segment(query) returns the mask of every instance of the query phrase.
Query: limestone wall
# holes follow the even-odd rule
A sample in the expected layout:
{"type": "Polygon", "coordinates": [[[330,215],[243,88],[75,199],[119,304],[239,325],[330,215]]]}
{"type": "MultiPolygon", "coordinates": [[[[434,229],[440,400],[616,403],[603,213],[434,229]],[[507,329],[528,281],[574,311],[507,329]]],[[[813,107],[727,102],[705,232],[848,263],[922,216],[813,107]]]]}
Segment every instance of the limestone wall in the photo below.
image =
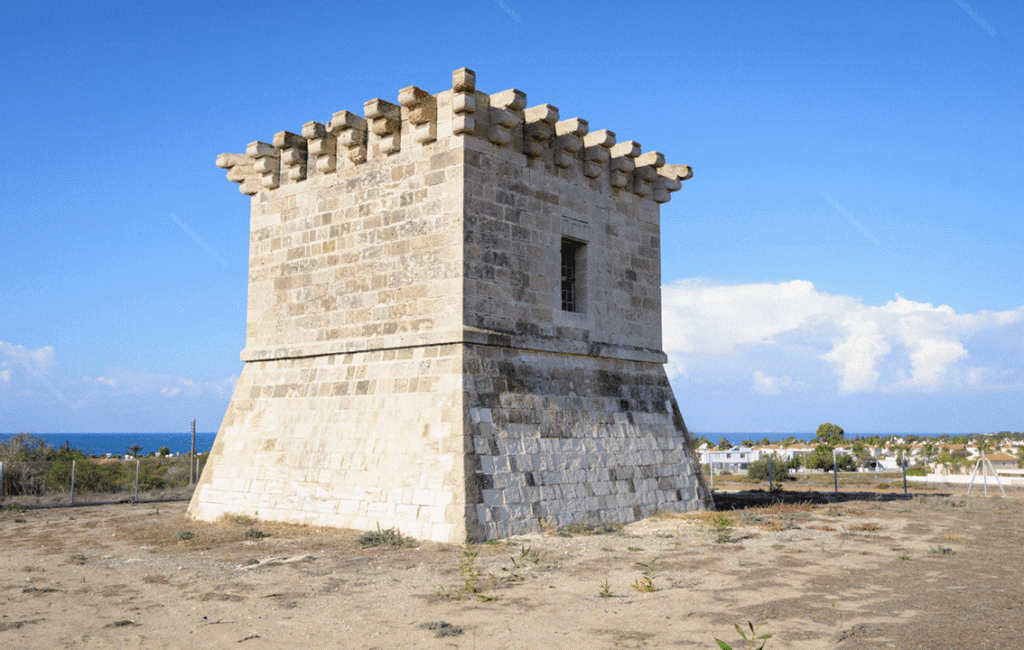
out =
{"type": "Polygon", "coordinates": [[[659,510],[676,511],[709,506],[708,495],[662,365],[659,208],[692,172],[606,130],[591,132],[585,119],[562,119],[551,104],[526,107],[526,94],[514,89],[488,95],[476,89],[473,71],[455,70],[451,89],[433,95],[413,86],[400,90],[397,104],[375,98],[365,103],[363,117],[347,111],[249,145],[244,154],[222,154],[217,162],[251,199],[249,302],[243,372],[188,512],[208,521],[230,512],[268,519],[367,529],[396,527],[406,534],[442,542],[489,539],[570,523],[627,522],[659,510]],[[567,311],[561,300],[562,239],[578,252],[578,301],[567,311]]]}
{"type": "Polygon", "coordinates": [[[462,320],[462,180],[461,149],[442,150],[446,142],[408,148],[390,157],[380,157],[253,195],[252,202],[247,346],[242,359],[268,359],[459,340],[462,320]]]}
{"type": "Polygon", "coordinates": [[[661,364],[541,352],[527,353],[511,348],[468,345],[464,365],[466,392],[466,436],[472,447],[467,459],[467,522],[472,535],[482,540],[535,531],[542,522],[551,525],[617,523],[631,522],[657,511],[676,512],[711,506],[684,424],[661,364]]]}
{"type": "Polygon", "coordinates": [[[246,363],[189,510],[191,516],[211,521],[226,513],[245,514],[263,519],[364,529],[396,526],[406,534],[423,539],[458,542],[465,540],[465,508],[462,355],[460,346],[448,345],[246,363]]]}
{"type": "Polygon", "coordinates": [[[581,172],[585,161],[575,159],[568,168],[557,167],[539,158],[524,164],[523,155],[470,140],[465,149],[464,266],[465,290],[464,322],[466,326],[509,333],[508,345],[534,349],[664,361],[661,351],[660,232],[658,204],[627,192],[611,192],[608,173],[591,179],[581,172]],[[585,244],[586,267],[580,278],[586,293],[580,312],[563,311],[560,299],[560,244],[563,237],[585,244]]]}

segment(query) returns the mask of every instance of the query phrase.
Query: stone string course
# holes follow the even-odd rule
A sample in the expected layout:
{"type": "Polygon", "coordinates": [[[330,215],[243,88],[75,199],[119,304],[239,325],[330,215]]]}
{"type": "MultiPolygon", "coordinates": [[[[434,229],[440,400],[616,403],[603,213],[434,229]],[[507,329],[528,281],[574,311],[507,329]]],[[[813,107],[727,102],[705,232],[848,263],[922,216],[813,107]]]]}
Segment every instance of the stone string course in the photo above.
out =
{"type": "Polygon", "coordinates": [[[347,111],[247,147],[246,154],[222,154],[217,162],[251,199],[249,298],[244,369],[192,502],[191,516],[211,520],[228,512],[268,519],[367,529],[394,527],[419,538],[450,542],[490,539],[537,530],[543,524],[627,522],[656,511],[690,510],[711,505],[686,428],[665,375],[661,338],[659,207],[692,171],[632,142],[617,143],[611,131],[590,132],[584,119],[561,120],[553,105],[527,107],[525,94],[515,89],[491,95],[477,91],[472,70],[454,72],[452,89],[433,95],[412,86],[400,91],[397,105],[378,99],[367,102],[361,117],[347,111]],[[578,311],[563,311],[560,300],[562,239],[580,243],[578,311]]]}

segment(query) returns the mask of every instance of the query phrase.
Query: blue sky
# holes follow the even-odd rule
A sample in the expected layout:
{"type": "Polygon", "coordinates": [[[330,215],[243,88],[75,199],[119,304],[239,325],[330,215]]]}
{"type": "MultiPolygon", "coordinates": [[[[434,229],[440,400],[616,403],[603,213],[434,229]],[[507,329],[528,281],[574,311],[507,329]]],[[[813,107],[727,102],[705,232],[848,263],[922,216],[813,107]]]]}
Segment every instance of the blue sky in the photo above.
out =
{"type": "Polygon", "coordinates": [[[675,394],[692,431],[812,432],[821,421],[838,422],[849,432],[978,432],[1024,428],[1024,3],[956,0],[903,3],[739,2],[544,2],[479,0],[441,3],[256,3],[0,3],[0,169],[6,182],[0,212],[0,432],[184,431],[193,417],[202,431],[217,429],[239,371],[245,331],[248,201],[214,164],[216,156],[344,109],[357,111],[374,96],[394,101],[400,88],[413,84],[435,92],[449,88],[453,68],[476,69],[479,88],[491,93],[513,87],[526,91],[530,105],[544,103],[664,153],[670,163],[692,164],[695,174],[662,210],[665,344],[675,394]]]}

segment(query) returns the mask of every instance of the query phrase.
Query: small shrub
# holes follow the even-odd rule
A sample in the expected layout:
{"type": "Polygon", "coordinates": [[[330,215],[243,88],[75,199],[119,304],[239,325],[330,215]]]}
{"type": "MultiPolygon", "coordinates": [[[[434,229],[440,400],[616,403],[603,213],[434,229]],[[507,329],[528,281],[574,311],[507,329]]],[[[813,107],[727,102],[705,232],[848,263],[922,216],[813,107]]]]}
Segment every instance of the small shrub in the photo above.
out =
{"type": "Polygon", "coordinates": [[[573,523],[561,528],[559,532],[568,534],[568,536],[584,535],[588,535],[592,533],[593,529],[588,525],[580,523],[573,523]]]}
{"type": "Polygon", "coordinates": [[[484,602],[497,601],[498,597],[488,594],[490,586],[483,583],[483,574],[475,564],[481,549],[467,546],[463,552],[460,567],[460,574],[464,580],[461,588],[448,590],[441,586],[439,594],[447,600],[462,600],[471,595],[484,602]]]}
{"type": "Polygon", "coordinates": [[[195,539],[195,535],[192,531],[186,530],[180,530],[176,536],[178,540],[186,541],[195,539]]]}
{"type": "MultiPolygon", "coordinates": [[[[746,632],[739,625],[735,625],[735,629],[742,639],[746,648],[753,650],[763,650],[766,643],[772,636],[771,634],[765,634],[757,636],[756,628],[754,624],[748,621],[748,625],[750,632],[750,637],[748,638],[746,632]],[[754,646],[759,640],[761,645],[754,646]]],[[[717,638],[715,639],[721,650],[733,650],[731,646],[717,638]]]]}
{"type": "Polygon", "coordinates": [[[749,464],[747,470],[747,477],[752,480],[768,482],[770,480],[774,481],[776,489],[780,489],[783,482],[787,480],[796,480],[789,475],[787,463],[778,459],[773,459],[763,458],[749,464]]]}
{"type": "Polygon", "coordinates": [[[648,563],[637,562],[636,565],[642,568],[641,577],[635,580],[631,588],[640,592],[654,592],[658,590],[653,580],[660,576],[660,571],[658,567],[659,559],[655,558],[648,563]]]}
{"type": "Polygon", "coordinates": [[[728,543],[732,541],[732,534],[733,520],[723,513],[716,513],[711,519],[710,523],[715,536],[716,543],[728,543]]]}
{"type": "Polygon", "coordinates": [[[391,528],[383,530],[379,528],[375,531],[367,531],[360,535],[359,540],[360,547],[369,548],[374,547],[378,548],[395,549],[405,547],[414,547],[418,543],[412,538],[404,535],[395,528],[391,528]]]}
{"type": "Polygon", "coordinates": [[[954,552],[952,548],[946,547],[939,545],[930,549],[930,553],[934,554],[943,555],[953,554],[954,552]]]}
{"type": "Polygon", "coordinates": [[[599,593],[599,597],[606,598],[612,597],[611,585],[609,581],[605,580],[601,585],[599,593]]]}
{"type": "Polygon", "coordinates": [[[261,539],[269,536],[259,529],[254,527],[246,531],[245,538],[249,540],[261,539]]]}
{"type": "Polygon", "coordinates": [[[520,545],[520,550],[518,555],[511,555],[510,558],[512,564],[511,567],[502,567],[502,570],[506,572],[506,580],[510,582],[514,582],[522,580],[522,571],[530,564],[539,565],[540,557],[540,553],[536,551],[532,551],[532,547],[528,547],[524,545],[520,545]]]}

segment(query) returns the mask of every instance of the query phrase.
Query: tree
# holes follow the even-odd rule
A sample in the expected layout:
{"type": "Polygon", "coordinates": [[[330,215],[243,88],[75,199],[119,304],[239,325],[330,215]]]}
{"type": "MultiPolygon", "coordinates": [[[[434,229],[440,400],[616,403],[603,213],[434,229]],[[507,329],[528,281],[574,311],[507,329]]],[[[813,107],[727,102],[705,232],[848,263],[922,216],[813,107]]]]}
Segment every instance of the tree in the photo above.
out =
{"type": "Polygon", "coordinates": [[[853,444],[852,450],[854,457],[857,459],[861,466],[868,466],[870,458],[870,454],[862,441],[858,441],[853,444]]]}
{"type": "Polygon", "coordinates": [[[821,444],[826,445],[832,448],[842,445],[844,441],[844,430],[840,427],[831,423],[825,423],[820,425],[817,429],[815,438],[812,440],[812,444],[821,444]]]}
{"type": "Polygon", "coordinates": [[[772,443],[771,442],[767,437],[765,437],[760,440],[759,445],[764,446],[768,446],[772,443]]]}
{"type": "Polygon", "coordinates": [[[170,450],[168,446],[164,446],[160,448],[158,452],[160,456],[165,457],[170,455],[170,450]]]}
{"type": "Polygon", "coordinates": [[[1024,446],[1018,448],[1017,459],[1018,457],[1018,468],[1024,468],[1024,446]]]}
{"type": "Polygon", "coordinates": [[[706,436],[702,435],[694,442],[695,448],[699,448],[704,445],[710,447],[712,446],[710,440],[706,436]]]}
{"type": "MultiPolygon", "coordinates": [[[[834,466],[833,459],[833,450],[827,444],[819,444],[812,453],[802,457],[802,461],[805,467],[809,469],[820,469],[827,472],[832,471],[834,466]]],[[[838,454],[835,459],[835,463],[841,471],[855,471],[857,466],[856,462],[853,457],[847,454],[838,454]]]]}
{"type": "Polygon", "coordinates": [[[793,479],[788,472],[788,463],[776,457],[771,458],[773,459],[765,458],[750,463],[747,468],[747,476],[753,480],[762,481],[769,481],[769,474],[777,487],[781,485],[782,481],[793,479]]]}
{"type": "Polygon", "coordinates": [[[717,445],[718,449],[724,449],[731,448],[731,444],[727,438],[723,436],[719,441],[717,445]]]}
{"type": "Polygon", "coordinates": [[[128,447],[128,453],[134,457],[137,456],[142,449],[142,447],[136,444],[134,444],[128,447]]]}
{"type": "Polygon", "coordinates": [[[746,447],[753,447],[755,443],[752,439],[745,439],[741,441],[741,446],[746,447]]]}
{"type": "Polygon", "coordinates": [[[922,450],[926,460],[930,462],[935,453],[935,447],[933,442],[930,441],[925,443],[922,450]]]}

